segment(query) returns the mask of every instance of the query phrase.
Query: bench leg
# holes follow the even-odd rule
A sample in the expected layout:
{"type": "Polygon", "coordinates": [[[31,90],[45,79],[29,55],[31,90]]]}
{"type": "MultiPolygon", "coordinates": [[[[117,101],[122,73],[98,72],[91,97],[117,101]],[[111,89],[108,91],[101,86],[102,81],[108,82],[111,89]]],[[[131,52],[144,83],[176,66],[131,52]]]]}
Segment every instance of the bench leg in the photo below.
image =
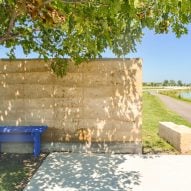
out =
{"type": "Polygon", "coordinates": [[[41,145],[40,137],[40,133],[35,133],[33,134],[34,144],[34,150],[33,151],[34,157],[38,157],[40,154],[40,146],[41,148],[40,143],[41,145]]]}

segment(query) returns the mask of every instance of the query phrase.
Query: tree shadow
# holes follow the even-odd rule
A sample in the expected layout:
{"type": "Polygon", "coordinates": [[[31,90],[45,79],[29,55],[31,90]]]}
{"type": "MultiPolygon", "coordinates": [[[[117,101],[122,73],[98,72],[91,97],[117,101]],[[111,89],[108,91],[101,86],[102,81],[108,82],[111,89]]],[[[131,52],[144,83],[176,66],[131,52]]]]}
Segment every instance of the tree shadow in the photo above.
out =
{"type": "Polygon", "coordinates": [[[73,153],[71,154],[67,154],[53,153],[47,158],[39,169],[39,170],[33,177],[28,185],[25,189],[25,191],[40,190],[57,190],[55,191],[64,190],[113,190],[132,190],[134,186],[140,185],[141,181],[141,175],[139,171],[128,170],[128,158],[123,155],[109,155],[78,154],[73,153]]]}

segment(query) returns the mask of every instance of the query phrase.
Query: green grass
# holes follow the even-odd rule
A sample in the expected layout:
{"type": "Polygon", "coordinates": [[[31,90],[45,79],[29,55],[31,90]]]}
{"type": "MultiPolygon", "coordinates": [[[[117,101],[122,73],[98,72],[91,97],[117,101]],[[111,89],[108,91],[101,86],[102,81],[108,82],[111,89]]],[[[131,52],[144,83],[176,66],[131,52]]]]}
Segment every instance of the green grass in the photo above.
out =
{"type": "Polygon", "coordinates": [[[8,164],[8,162],[1,162],[0,171],[0,190],[3,191],[19,190],[23,190],[16,187],[20,184],[27,175],[27,171],[24,167],[24,166],[13,161],[11,163],[11,160],[8,164]]]}
{"type": "Polygon", "coordinates": [[[146,92],[143,95],[143,131],[142,133],[143,137],[143,141],[144,153],[160,153],[158,152],[167,153],[178,153],[174,148],[158,136],[158,131],[159,121],[170,121],[175,123],[180,124],[186,125],[191,127],[191,124],[173,112],[167,109],[163,103],[159,100],[159,98],[146,92]]]}
{"type": "Polygon", "coordinates": [[[6,153],[0,155],[0,191],[22,191],[25,187],[27,183],[30,179],[33,174],[40,165],[47,155],[48,154],[41,154],[39,158],[35,159],[31,154],[6,154],[6,153]]]}

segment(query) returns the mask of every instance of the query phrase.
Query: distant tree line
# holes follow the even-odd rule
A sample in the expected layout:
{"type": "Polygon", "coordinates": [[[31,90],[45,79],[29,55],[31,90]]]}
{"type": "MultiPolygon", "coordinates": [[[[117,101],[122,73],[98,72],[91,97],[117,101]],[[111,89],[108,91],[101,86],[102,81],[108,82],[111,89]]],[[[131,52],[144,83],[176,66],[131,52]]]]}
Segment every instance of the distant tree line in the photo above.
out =
{"type": "Polygon", "coordinates": [[[176,80],[165,80],[162,82],[143,82],[143,86],[191,86],[191,83],[184,83],[180,80],[174,81],[176,80]]]}

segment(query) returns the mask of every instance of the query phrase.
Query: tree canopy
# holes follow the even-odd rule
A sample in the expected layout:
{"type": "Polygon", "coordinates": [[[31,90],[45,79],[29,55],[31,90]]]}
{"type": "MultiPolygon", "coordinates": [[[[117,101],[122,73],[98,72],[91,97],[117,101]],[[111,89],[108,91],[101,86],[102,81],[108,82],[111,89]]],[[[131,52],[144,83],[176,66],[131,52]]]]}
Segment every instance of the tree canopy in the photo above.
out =
{"type": "Polygon", "coordinates": [[[40,57],[45,59],[54,58],[51,66],[55,73],[62,76],[65,73],[68,62],[62,59],[68,57],[77,64],[83,61],[100,57],[102,52],[108,47],[114,54],[120,57],[136,50],[136,44],[141,41],[143,34],[143,29],[148,28],[153,30],[157,33],[167,33],[171,31],[175,33],[177,37],[188,32],[187,26],[191,21],[191,0],[0,0],[0,44],[10,50],[9,53],[10,58],[14,58],[14,51],[17,46],[21,46],[26,55],[32,52],[38,53],[40,57]]]}

